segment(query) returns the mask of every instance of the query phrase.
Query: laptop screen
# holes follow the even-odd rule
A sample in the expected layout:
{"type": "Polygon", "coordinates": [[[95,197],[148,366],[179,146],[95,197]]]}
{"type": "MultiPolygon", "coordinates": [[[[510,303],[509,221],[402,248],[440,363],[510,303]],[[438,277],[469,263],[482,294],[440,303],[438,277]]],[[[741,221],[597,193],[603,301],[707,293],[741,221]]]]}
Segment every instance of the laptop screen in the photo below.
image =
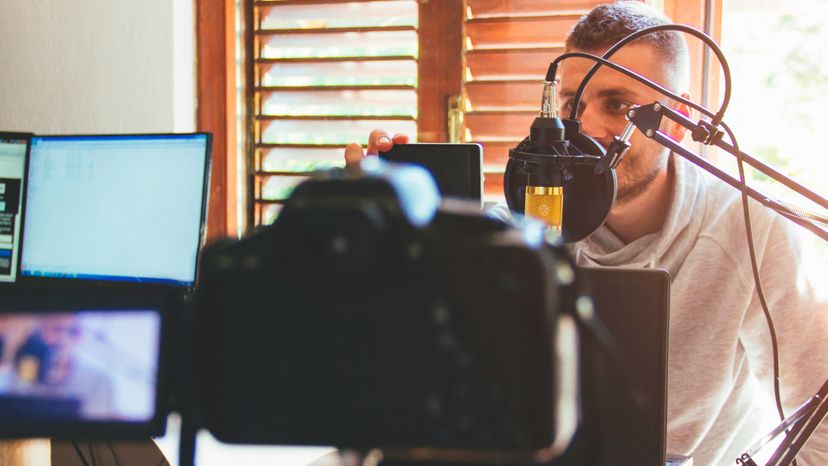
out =
{"type": "Polygon", "coordinates": [[[71,136],[33,137],[31,148],[22,250],[21,272],[23,276],[168,283],[190,287],[195,281],[197,256],[201,239],[209,152],[208,134],[178,134],[172,135],[71,136]]]}
{"type": "Polygon", "coordinates": [[[12,282],[16,281],[19,249],[24,177],[26,156],[29,144],[29,138],[25,136],[6,134],[0,133],[0,282],[12,282]]]}

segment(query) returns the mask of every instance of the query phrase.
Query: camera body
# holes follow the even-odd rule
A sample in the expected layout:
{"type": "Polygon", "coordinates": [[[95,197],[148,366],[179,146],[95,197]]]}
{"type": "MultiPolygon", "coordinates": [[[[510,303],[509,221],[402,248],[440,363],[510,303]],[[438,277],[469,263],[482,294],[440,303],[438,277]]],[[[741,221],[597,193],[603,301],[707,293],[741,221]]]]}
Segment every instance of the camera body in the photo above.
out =
{"type": "Polygon", "coordinates": [[[542,239],[541,229],[512,227],[482,214],[475,202],[440,203],[435,186],[425,171],[416,167],[391,165],[373,158],[355,169],[328,171],[298,186],[274,224],[245,239],[214,244],[203,252],[200,280],[195,296],[197,373],[201,421],[216,437],[225,442],[308,445],[335,445],[342,448],[399,448],[523,452],[547,448],[565,434],[559,419],[559,356],[556,340],[560,295],[555,276],[556,254],[542,239]]]}

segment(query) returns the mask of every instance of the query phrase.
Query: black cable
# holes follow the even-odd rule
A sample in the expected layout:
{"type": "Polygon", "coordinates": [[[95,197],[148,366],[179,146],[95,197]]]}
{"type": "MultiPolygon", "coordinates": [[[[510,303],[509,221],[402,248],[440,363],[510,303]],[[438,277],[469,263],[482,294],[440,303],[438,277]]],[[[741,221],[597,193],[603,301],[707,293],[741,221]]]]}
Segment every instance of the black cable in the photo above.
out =
{"type": "Polygon", "coordinates": [[[114,461],[115,459],[116,466],[121,466],[122,464],[116,451],[113,447],[111,443],[112,442],[106,441],[108,442],[105,442],[110,451],[113,456],[114,461]]]}
{"type": "Polygon", "coordinates": [[[92,464],[92,466],[96,466],[97,464],[95,457],[92,441],[87,441],[88,446],[90,455],[90,459],[92,464]]]}
{"type": "MultiPolygon", "coordinates": [[[[607,59],[625,45],[643,36],[662,31],[675,31],[687,33],[700,39],[716,54],[724,73],[725,85],[723,101],[715,115],[711,117],[713,126],[717,126],[722,119],[729,104],[731,92],[731,75],[728,63],[722,51],[716,42],[703,32],[689,26],[677,24],[665,24],[642,29],[630,34],[618,42],[605,52],[602,58],[607,59]]],[[[599,61],[584,76],[573,99],[573,105],[570,115],[570,119],[577,119],[577,109],[586,86],[589,81],[602,65],[607,64],[599,61]]]]}
{"type": "Polygon", "coordinates": [[[786,419],[781,400],[779,350],[775,325],[764,294],[755,251],[755,246],[750,217],[746,180],[742,154],[738,146],[734,133],[726,123],[720,122],[721,126],[727,133],[735,150],[740,180],[740,187],[745,226],[752,271],[757,293],[767,322],[770,335],[772,348],[774,393],[777,411],[782,421],[786,419]]]}
{"type": "Polygon", "coordinates": [[[71,440],[71,443],[77,455],[83,464],[85,466],[90,466],[85,457],[79,446],[75,440],[71,440]]]}
{"type": "MultiPolygon", "coordinates": [[[[561,55],[551,62],[547,73],[546,80],[551,81],[555,80],[556,69],[561,61],[571,58],[584,58],[592,60],[628,76],[668,97],[684,104],[694,109],[711,118],[715,117],[714,113],[702,105],[693,102],[669,90],[647,78],[639,74],[624,67],[599,56],[583,52],[570,52],[561,55]]],[[[576,105],[574,99],[573,101],[573,109],[576,105]]],[[[570,115],[571,120],[577,118],[570,115]]]]}

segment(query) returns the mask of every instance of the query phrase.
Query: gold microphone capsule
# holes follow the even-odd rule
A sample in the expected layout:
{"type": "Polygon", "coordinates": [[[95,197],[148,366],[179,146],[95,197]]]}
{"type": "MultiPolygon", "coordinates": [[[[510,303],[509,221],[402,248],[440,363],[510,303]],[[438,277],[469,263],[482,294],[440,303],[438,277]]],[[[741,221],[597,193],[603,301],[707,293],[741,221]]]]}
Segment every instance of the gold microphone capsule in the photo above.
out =
{"type": "Polygon", "coordinates": [[[559,186],[555,187],[546,187],[526,186],[525,191],[525,205],[524,214],[541,220],[554,229],[560,232],[562,227],[563,205],[563,187],[559,186]]]}

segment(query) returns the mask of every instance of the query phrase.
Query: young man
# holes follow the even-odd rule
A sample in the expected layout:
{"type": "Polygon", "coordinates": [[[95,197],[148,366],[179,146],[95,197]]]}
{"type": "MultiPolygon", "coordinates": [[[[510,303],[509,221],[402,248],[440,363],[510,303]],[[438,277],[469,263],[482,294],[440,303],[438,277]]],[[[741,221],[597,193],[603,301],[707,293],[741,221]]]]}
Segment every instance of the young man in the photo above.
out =
{"type": "MultiPolygon", "coordinates": [[[[746,242],[740,194],[636,131],[631,148],[618,168],[618,198],[604,226],[573,248],[579,265],[665,268],[672,275],[668,391],[668,452],[693,456],[696,465],[733,464],[737,457],[779,422],[774,405],[772,348],[767,325],[755,288],[746,242]]],[[[750,207],[756,250],[766,295],[779,340],[781,391],[786,416],[813,395],[828,377],[828,305],[816,301],[812,289],[798,267],[800,255],[790,223],[756,204],[750,207]]],[[[657,92],[613,70],[602,68],[587,86],[578,111],[583,131],[606,145],[626,126],[625,111],[633,105],[669,101],[657,92]]],[[[637,30],[670,22],[659,11],[639,2],[625,1],[597,7],[580,20],[567,38],[567,51],[580,51],[600,55],[620,39],[637,30]]],[[[615,53],[612,60],[686,97],[689,80],[687,49],[684,38],[674,32],[647,36],[615,53]]],[[[575,59],[564,62],[559,74],[561,111],[567,116],[572,96],[593,62],[575,59]]],[[[822,426],[800,456],[799,465],[828,465],[828,428],[822,426]]],[[[368,154],[408,141],[404,134],[391,137],[379,130],[370,135],[368,154]]],[[[346,147],[346,161],[353,164],[363,156],[360,145],[346,147]]],[[[665,124],[661,130],[680,141],[684,131],[675,124],[665,124]]],[[[684,105],[672,103],[674,108],[688,114],[684,105]]]]}

